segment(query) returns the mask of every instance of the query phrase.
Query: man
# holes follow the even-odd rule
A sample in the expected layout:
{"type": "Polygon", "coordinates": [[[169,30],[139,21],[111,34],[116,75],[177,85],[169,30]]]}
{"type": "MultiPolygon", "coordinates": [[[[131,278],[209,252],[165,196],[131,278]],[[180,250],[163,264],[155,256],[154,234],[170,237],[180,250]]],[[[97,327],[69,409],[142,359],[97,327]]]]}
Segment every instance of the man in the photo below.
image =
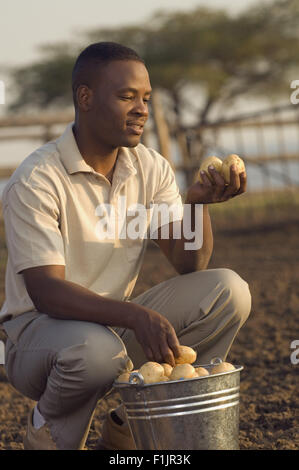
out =
{"type": "MultiPolygon", "coordinates": [[[[148,114],[148,102],[152,91],[147,70],[141,58],[132,50],[115,43],[97,43],[89,46],[80,54],[74,66],[72,80],[75,111],[75,119],[60,138],[41,147],[23,161],[5,187],[2,201],[8,251],[6,278],[6,299],[0,317],[8,337],[6,345],[6,371],[10,383],[23,394],[38,402],[30,414],[24,444],[25,449],[83,449],[97,401],[110,391],[114,380],[124,371],[150,360],[174,365],[179,344],[189,345],[197,351],[200,363],[205,363],[215,356],[225,358],[237,333],[250,312],[251,302],[248,284],[229,269],[206,269],[212,253],[213,239],[207,204],[225,201],[246,191],[246,177],[231,166],[231,183],[226,187],[220,174],[211,168],[212,183],[205,174],[202,183],[196,183],[188,189],[184,210],[176,214],[170,211],[168,238],[163,235],[165,224],[157,222],[155,229],[156,242],[177,271],[177,276],[156,286],[134,299],[130,299],[142,261],[147,237],[104,236],[102,220],[107,206],[113,219],[119,220],[119,197],[127,209],[135,204],[144,207],[147,215],[154,204],[183,207],[174,174],[166,160],[156,152],[139,143],[148,114]],[[203,205],[203,244],[188,250],[183,225],[189,207],[191,228],[195,228],[198,203],[203,205]]],[[[121,406],[109,413],[103,427],[100,449],[134,449],[135,445],[128,426],[124,410],[121,406]]]]}

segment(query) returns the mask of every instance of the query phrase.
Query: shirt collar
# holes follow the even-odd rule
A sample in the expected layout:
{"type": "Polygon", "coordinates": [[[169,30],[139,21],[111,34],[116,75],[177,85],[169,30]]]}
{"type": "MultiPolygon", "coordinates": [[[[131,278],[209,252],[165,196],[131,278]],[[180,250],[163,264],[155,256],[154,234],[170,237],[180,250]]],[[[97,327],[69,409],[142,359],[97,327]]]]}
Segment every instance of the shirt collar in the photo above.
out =
{"type": "MultiPolygon", "coordinates": [[[[74,123],[72,121],[66,128],[63,134],[55,141],[60,154],[61,159],[65,167],[69,174],[73,174],[79,172],[84,172],[93,173],[99,175],[92,167],[85,162],[80,152],[72,130],[74,123]]],[[[121,180],[125,179],[132,174],[136,174],[137,172],[134,163],[136,157],[133,152],[130,152],[129,148],[121,147],[119,151],[115,168],[113,178],[117,175],[121,180]]]]}

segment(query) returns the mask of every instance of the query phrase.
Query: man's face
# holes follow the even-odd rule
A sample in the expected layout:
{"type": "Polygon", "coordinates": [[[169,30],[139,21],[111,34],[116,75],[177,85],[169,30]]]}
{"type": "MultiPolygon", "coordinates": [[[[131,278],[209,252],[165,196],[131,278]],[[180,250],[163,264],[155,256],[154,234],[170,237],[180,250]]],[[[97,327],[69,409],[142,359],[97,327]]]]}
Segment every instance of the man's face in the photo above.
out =
{"type": "Polygon", "coordinates": [[[90,107],[85,115],[88,120],[88,125],[92,133],[94,139],[103,145],[114,148],[122,146],[127,147],[134,147],[139,143],[143,131],[143,127],[148,118],[148,102],[152,91],[147,70],[143,63],[131,60],[126,61],[113,61],[100,69],[90,91],[90,107]]]}

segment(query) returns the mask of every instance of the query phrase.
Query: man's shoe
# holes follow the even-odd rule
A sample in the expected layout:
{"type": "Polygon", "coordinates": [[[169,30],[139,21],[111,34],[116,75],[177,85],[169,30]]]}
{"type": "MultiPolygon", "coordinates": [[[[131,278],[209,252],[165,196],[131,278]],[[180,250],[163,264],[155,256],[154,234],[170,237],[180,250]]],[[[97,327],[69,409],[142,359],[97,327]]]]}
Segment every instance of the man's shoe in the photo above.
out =
{"type": "Polygon", "coordinates": [[[121,424],[117,424],[111,416],[112,409],[107,415],[102,428],[102,436],[98,441],[96,450],[136,450],[136,446],[129,427],[126,421],[121,424]]]}
{"type": "Polygon", "coordinates": [[[34,428],[33,423],[33,415],[34,407],[30,412],[28,417],[27,426],[27,430],[26,434],[23,439],[24,450],[58,450],[56,445],[51,436],[50,431],[46,423],[39,429],[34,428]]]}

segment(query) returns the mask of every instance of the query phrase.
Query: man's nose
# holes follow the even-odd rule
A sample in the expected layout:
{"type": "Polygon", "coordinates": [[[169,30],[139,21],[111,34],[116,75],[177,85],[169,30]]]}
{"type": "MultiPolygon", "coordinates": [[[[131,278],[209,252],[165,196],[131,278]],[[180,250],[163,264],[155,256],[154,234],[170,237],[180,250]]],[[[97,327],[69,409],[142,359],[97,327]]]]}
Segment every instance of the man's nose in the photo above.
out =
{"type": "Polygon", "coordinates": [[[135,102],[134,112],[146,117],[147,117],[149,113],[148,108],[148,104],[142,100],[139,100],[135,102]]]}

